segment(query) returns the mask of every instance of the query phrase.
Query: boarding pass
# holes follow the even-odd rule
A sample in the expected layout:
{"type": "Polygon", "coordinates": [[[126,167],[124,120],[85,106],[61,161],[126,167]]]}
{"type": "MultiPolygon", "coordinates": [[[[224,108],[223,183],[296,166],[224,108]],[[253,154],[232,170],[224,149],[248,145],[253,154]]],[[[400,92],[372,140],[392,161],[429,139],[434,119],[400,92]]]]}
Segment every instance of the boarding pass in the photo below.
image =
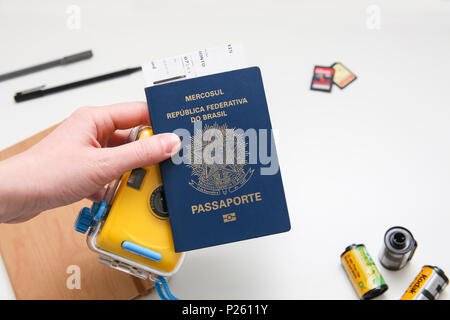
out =
{"type": "Polygon", "coordinates": [[[152,60],[142,65],[142,67],[147,87],[165,83],[187,79],[228,71],[239,69],[247,67],[246,59],[243,45],[239,43],[230,43],[224,45],[212,48],[198,50],[180,55],[162,59],[152,60]]]}

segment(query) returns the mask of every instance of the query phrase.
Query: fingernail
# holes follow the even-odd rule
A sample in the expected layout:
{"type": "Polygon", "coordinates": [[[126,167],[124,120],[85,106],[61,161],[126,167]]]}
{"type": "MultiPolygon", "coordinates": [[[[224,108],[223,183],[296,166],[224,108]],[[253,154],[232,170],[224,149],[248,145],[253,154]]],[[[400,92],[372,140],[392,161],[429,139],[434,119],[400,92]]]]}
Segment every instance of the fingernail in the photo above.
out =
{"type": "Polygon", "coordinates": [[[166,133],[164,134],[160,134],[160,139],[163,149],[166,154],[170,154],[171,157],[176,154],[178,153],[178,152],[181,148],[181,143],[180,139],[177,134],[170,133],[166,133]]]}

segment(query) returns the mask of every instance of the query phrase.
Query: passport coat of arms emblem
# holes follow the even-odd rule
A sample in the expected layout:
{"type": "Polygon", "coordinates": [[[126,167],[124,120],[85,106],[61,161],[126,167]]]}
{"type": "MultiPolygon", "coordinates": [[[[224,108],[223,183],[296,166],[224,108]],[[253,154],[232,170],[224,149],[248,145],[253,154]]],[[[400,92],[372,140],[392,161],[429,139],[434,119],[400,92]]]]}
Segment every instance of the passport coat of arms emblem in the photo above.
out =
{"type": "Polygon", "coordinates": [[[186,166],[192,169],[191,178],[189,185],[201,193],[212,195],[218,195],[232,193],[244,186],[253,175],[254,169],[251,168],[245,169],[248,164],[247,153],[247,146],[243,134],[236,134],[234,129],[228,129],[226,124],[220,126],[216,124],[209,126],[205,126],[203,130],[197,130],[191,140],[191,146],[194,159],[202,159],[201,163],[196,163],[193,161],[186,166]],[[207,142],[203,141],[202,136],[210,129],[214,129],[223,137],[221,151],[232,152],[231,163],[227,163],[225,159],[220,163],[209,163],[205,161],[203,153],[205,149],[211,142],[207,142]],[[233,144],[230,146],[225,146],[225,137],[233,131],[233,144]]]}

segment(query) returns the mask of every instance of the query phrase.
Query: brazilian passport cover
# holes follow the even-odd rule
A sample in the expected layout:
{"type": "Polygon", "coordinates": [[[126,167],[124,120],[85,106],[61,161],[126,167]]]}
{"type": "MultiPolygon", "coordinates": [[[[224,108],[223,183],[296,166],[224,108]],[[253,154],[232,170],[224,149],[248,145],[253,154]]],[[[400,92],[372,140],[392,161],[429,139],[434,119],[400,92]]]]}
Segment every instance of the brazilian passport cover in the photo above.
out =
{"type": "Polygon", "coordinates": [[[283,232],[290,230],[290,222],[272,133],[270,119],[260,69],[256,67],[247,68],[158,85],[145,88],[154,134],[173,132],[181,136],[182,148],[178,154],[159,164],[176,253],[283,232]]]}

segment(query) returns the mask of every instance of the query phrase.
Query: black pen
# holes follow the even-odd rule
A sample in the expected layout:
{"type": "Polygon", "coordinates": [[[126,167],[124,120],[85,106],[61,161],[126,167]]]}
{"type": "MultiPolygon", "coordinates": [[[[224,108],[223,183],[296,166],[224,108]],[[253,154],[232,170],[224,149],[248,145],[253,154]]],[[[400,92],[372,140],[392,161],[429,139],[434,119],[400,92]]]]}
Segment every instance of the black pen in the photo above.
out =
{"type": "Polygon", "coordinates": [[[91,58],[93,55],[92,51],[88,50],[80,53],[75,54],[58,59],[37,65],[29,67],[19,70],[0,75],[0,82],[6,80],[36,72],[58,66],[61,66],[91,58]]]}
{"type": "Polygon", "coordinates": [[[111,73],[98,76],[58,86],[45,89],[45,85],[30,89],[19,92],[15,94],[14,98],[16,102],[20,102],[33,99],[47,95],[83,86],[107,80],[127,75],[141,70],[141,67],[135,67],[122,70],[111,73]]]}

